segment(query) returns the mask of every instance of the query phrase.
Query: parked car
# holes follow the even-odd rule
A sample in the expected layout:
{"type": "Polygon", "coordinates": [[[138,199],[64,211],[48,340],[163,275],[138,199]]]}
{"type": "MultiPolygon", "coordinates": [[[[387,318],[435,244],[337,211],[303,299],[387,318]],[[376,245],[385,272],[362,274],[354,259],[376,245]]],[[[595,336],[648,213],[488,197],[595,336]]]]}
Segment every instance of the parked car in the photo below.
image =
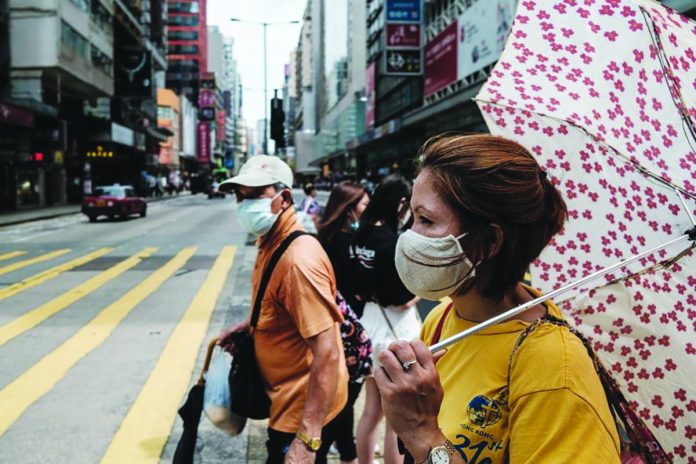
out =
{"type": "Polygon", "coordinates": [[[141,217],[145,217],[147,213],[147,204],[144,198],[137,196],[133,187],[126,185],[113,185],[111,186],[100,186],[95,189],[93,195],[84,197],[82,205],[82,213],[88,216],[90,222],[96,222],[97,218],[104,215],[110,218],[117,216],[124,218],[137,213],[141,217]]]}
{"type": "Polygon", "coordinates": [[[219,198],[223,198],[223,200],[226,196],[226,194],[218,189],[220,184],[215,181],[209,186],[207,194],[208,198],[208,199],[219,198]]]}

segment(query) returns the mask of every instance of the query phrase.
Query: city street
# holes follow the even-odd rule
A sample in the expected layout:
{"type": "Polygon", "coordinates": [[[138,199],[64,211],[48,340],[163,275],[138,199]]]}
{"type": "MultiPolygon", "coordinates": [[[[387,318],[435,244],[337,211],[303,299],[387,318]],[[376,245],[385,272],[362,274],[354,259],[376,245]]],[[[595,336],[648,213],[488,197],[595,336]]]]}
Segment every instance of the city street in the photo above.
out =
{"type": "MultiPolygon", "coordinates": [[[[246,245],[247,238],[234,219],[235,202],[228,196],[225,200],[209,200],[201,195],[176,198],[150,205],[147,218],[90,223],[80,214],[0,229],[0,411],[0,455],[5,463],[103,463],[156,462],[170,462],[182,426],[176,411],[199,374],[204,345],[227,323],[245,316],[249,300],[249,276],[256,248],[246,245]]],[[[213,429],[208,420],[202,419],[198,447],[204,462],[246,462],[246,434],[234,440],[213,429]]]]}

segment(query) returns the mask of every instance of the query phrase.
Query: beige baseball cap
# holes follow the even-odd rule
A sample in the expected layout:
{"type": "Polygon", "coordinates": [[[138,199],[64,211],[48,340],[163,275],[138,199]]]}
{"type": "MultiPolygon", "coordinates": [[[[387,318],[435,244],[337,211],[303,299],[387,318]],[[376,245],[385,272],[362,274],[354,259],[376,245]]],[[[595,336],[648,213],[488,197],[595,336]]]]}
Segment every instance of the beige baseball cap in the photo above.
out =
{"type": "Polygon", "coordinates": [[[250,187],[258,187],[281,183],[291,188],[293,184],[293,174],[291,168],[283,161],[279,157],[264,155],[255,155],[250,158],[241,168],[238,175],[226,180],[220,184],[219,190],[224,191],[229,191],[236,185],[240,185],[250,187]]]}

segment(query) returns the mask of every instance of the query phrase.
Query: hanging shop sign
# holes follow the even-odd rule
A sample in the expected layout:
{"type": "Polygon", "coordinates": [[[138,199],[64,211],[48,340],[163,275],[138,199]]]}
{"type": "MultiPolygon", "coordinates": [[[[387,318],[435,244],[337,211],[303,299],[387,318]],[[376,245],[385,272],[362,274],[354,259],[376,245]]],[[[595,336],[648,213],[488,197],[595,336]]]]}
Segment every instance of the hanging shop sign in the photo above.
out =
{"type": "Polygon", "coordinates": [[[386,0],[386,18],[387,22],[403,22],[420,23],[422,17],[421,0],[386,0]]]}
{"type": "Polygon", "coordinates": [[[421,52],[418,48],[414,50],[386,50],[385,56],[384,70],[386,75],[416,76],[422,74],[422,65],[421,52]]]}
{"type": "Polygon", "coordinates": [[[386,26],[386,48],[413,48],[417,49],[421,47],[421,28],[420,24],[392,24],[388,23],[386,26]]]}
{"type": "Polygon", "coordinates": [[[112,151],[105,150],[102,146],[97,146],[94,150],[88,151],[85,154],[87,158],[113,158],[114,155],[112,151]]]}

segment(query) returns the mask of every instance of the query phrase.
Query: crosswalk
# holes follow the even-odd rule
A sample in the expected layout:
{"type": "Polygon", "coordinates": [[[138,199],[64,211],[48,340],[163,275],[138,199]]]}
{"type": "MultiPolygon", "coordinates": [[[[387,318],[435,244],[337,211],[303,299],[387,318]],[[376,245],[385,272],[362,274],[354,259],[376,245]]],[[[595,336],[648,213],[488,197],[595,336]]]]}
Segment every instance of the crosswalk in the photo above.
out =
{"type": "MultiPolygon", "coordinates": [[[[154,354],[156,362],[115,430],[104,447],[101,457],[90,462],[115,463],[158,463],[175,421],[177,409],[188,389],[201,348],[208,334],[210,322],[224,288],[228,284],[237,251],[236,246],[223,246],[215,256],[201,256],[196,245],[174,250],[161,250],[156,247],[146,247],[128,254],[114,247],[77,251],[66,248],[39,251],[13,250],[0,250],[0,276],[4,276],[0,286],[0,358],[22,357],[13,350],[13,342],[29,337],[37,330],[47,331],[60,315],[80,310],[78,304],[107,293],[108,288],[124,288],[123,279],[130,273],[139,275],[124,292],[101,304],[93,316],[36,361],[22,367],[22,373],[0,384],[0,458],[8,442],[3,440],[29,411],[51,411],[46,399],[82,363],[94,356],[104,354],[100,350],[129,315],[152,310],[166,300],[170,306],[172,300],[161,293],[172,287],[173,279],[193,269],[205,272],[205,277],[187,280],[200,285],[195,289],[181,288],[182,292],[192,295],[189,300],[180,302],[184,313],[172,310],[179,316],[161,351],[154,354]],[[76,284],[67,277],[85,268],[89,276],[76,284]],[[43,301],[35,306],[23,308],[24,301],[43,301]],[[48,289],[33,299],[21,299],[43,289],[48,289]],[[64,282],[70,282],[71,287],[65,288],[64,282]],[[211,266],[199,265],[211,261],[211,266]]],[[[158,306],[158,315],[169,310],[158,306]]],[[[27,455],[25,462],[38,462],[27,455]]],[[[105,390],[96,396],[113,394],[105,390]]],[[[88,462],[77,459],[71,462],[88,462]]]]}

